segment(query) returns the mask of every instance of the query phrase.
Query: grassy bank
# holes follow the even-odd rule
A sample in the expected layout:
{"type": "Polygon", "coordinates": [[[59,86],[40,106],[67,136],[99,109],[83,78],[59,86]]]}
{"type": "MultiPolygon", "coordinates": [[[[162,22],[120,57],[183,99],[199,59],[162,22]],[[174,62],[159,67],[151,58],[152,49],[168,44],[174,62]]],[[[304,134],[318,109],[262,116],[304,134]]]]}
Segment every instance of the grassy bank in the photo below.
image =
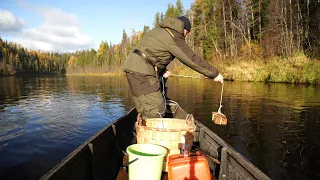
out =
{"type": "MultiPolygon", "coordinates": [[[[251,81],[270,82],[293,83],[320,84],[320,61],[316,60],[312,60],[301,54],[299,54],[289,58],[273,58],[265,60],[258,59],[252,60],[245,59],[231,60],[219,60],[212,63],[215,67],[217,67],[226,80],[239,81],[251,81]]],[[[181,64],[179,65],[175,64],[175,66],[172,66],[170,70],[175,74],[190,76],[201,77],[202,75],[188,68],[181,64]]]]}
{"type": "MultiPolygon", "coordinates": [[[[236,60],[227,59],[223,60],[215,60],[210,63],[217,67],[226,80],[236,81],[261,82],[270,82],[293,83],[320,84],[320,61],[307,58],[304,54],[296,54],[295,56],[288,58],[281,58],[277,57],[268,59],[246,59],[240,58],[236,60]]],[[[124,75],[123,68],[118,66],[117,67],[101,68],[97,69],[88,67],[75,69],[68,69],[66,74],[73,75],[84,75],[103,76],[124,75]]],[[[204,76],[189,68],[184,65],[177,60],[169,64],[168,68],[172,73],[180,76],[193,77],[204,77],[204,76]]]]}
{"type": "Polygon", "coordinates": [[[123,72],[111,72],[109,73],[67,73],[66,75],[81,76],[121,76],[126,74],[123,72]]]}

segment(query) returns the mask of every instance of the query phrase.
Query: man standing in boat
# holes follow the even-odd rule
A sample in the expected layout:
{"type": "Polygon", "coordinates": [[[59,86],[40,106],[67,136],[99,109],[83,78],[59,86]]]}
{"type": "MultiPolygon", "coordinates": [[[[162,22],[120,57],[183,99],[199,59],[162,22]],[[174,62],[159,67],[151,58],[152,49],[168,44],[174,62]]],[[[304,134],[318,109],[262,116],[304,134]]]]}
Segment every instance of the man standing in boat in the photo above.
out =
{"type": "Polygon", "coordinates": [[[175,58],[179,59],[184,64],[196,71],[210,78],[214,78],[214,81],[223,83],[223,77],[216,68],[210,65],[207,61],[203,60],[197,55],[194,52],[186,43],[185,38],[191,29],[191,24],[188,18],[182,16],[176,19],[172,18],[167,18],[157,27],[146,33],[135,47],[126,60],[124,66],[124,70],[131,90],[131,94],[137,111],[142,115],[142,119],[160,117],[164,117],[166,108],[165,96],[162,92],[160,86],[164,86],[163,81],[160,85],[160,80],[170,77],[170,73],[166,68],[169,63],[175,58]]]}

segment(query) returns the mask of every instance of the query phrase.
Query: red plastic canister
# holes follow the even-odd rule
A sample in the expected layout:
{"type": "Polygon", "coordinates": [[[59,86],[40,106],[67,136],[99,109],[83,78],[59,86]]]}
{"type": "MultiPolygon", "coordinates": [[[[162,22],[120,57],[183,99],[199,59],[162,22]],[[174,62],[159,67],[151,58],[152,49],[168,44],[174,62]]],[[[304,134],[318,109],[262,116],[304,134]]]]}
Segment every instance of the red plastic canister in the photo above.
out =
{"type": "Polygon", "coordinates": [[[169,156],[168,165],[168,179],[171,180],[211,180],[211,176],[209,167],[208,162],[205,158],[205,157],[198,153],[196,154],[198,155],[192,155],[186,156],[178,154],[172,155],[169,156]]]}

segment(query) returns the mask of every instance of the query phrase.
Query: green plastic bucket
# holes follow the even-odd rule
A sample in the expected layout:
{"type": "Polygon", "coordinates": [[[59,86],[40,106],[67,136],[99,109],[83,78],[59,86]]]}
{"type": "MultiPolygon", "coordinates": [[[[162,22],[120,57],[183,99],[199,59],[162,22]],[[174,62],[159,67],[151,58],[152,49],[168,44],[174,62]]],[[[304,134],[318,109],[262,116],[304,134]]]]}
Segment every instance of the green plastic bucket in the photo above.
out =
{"type": "Polygon", "coordinates": [[[167,149],[159,145],[153,144],[134,144],[129,146],[128,146],[126,150],[129,156],[128,160],[129,164],[128,168],[129,174],[129,180],[160,180],[161,178],[164,159],[164,157],[167,153],[167,149]]]}

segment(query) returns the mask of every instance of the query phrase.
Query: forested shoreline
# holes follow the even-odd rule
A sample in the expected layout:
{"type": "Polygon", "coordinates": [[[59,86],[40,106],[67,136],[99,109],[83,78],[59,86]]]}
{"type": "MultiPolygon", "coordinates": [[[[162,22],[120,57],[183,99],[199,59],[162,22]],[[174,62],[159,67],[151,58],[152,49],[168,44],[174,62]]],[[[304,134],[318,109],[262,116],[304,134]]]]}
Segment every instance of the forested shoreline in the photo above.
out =
{"type": "MultiPolygon", "coordinates": [[[[192,30],[186,40],[190,47],[200,56],[219,69],[226,79],[237,81],[257,81],[320,84],[320,34],[318,33],[320,24],[320,2],[308,0],[202,0],[195,0],[189,10],[183,7],[181,0],[177,0],[176,4],[168,4],[167,12],[157,12],[154,19],[154,28],[166,17],[176,18],[184,14],[191,20],[192,30]]],[[[8,42],[0,38],[0,75],[13,75],[17,73],[56,73],[79,74],[122,74],[122,67],[126,57],[147,31],[153,27],[144,26],[142,30],[133,30],[128,33],[123,30],[122,41],[117,44],[102,40],[98,49],[86,49],[74,52],[59,53],[55,52],[45,52],[37,50],[29,50],[14,42],[8,42]]],[[[176,74],[194,76],[200,76],[199,74],[181,64],[177,59],[169,65],[169,70],[176,74]]]]}

